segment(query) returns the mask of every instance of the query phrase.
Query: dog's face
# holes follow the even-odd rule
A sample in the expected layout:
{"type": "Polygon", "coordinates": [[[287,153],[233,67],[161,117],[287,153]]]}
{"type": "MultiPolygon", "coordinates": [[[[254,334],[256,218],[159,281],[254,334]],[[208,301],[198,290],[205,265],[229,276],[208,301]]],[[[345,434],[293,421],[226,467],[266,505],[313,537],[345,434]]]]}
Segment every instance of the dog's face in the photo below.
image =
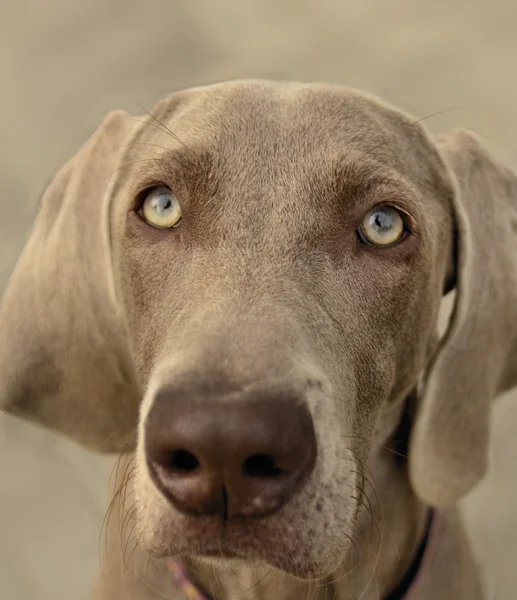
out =
{"type": "Polygon", "coordinates": [[[394,433],[408,394],[415,388],[433,346],[440,299],[452,280],[461,280],[451,337],[436,356],[412,436],[409,468],[416,493],[430,504],[450,503],[469,490],[485,469],[488,402],[497,391],[515,383],[515,278],[511,256],[514,211],[515,176],[492,161],[464,133],[440,147],[417,122],[365,95],[333,86],[236,82],[188,90],[164,99],[144,122],[119,113],[109,117],[96,135],[58,175],[46,195],[37,226],[18,267],[0,313],[1,332],[10,352],[0,353],[4,406],[61,430],[91,447],[118,451],[127,441],[136,443],[136,515],[140,544],[158,557],[182,553],[262,561],[304,578],[328,574],[344,560],[357,532],[357,516],[362,509],[365,471],[394,433]],[[496,296],[495,317],[488,324],[486,304],[501,278],[511,272],[508,294],[496,296]],[[502,241],[499,253],[479,243],[485,233],[502,241]],[[458,435],[458,418],[469,435],[458,435]],[[487,359],[486,346],[499,349],[487,359]]]}
{"type": "MultiPolygon", "coordinates": [[[[148,127],[130,148],[124,162],[144,160],[127,171],[113,200],[123,278],[122,293],[128,312],[139,381],[143,394],[138,441],[138,526],[145,549],[160,555],[188,552],[258,558],[287,571],[310,576],[326,574],[343,560],[360,502],[363,462],[385,442],[397,423],[383,418],[382,412],[396,413],[424,365],[444,285],[453,229],[449,199],[452,192],[434,147],[409,119],[359,95],[315,87],[263,85],[254,83],[195,90],[178,95],[156,111],[163,131],[148,127]],[[248,420],[256,418],[252,404],[263,402],[271,416],[256,424],[263,430],[274,428],[287,410],[286,425],[297,420],[296,412],[305,407],[314,428],[314,466],[284,505],[266,516],[225,518],[206,510],[190,510],[193,500],[178,509],[178,489],[164,491],[149,465],[156,438],[172,452],[197,445],[195,440],[176,441],[175,432],[163,424],[184,417],[178,402],[213,420],[218,412],[231,421],[235,403],[239,413],[221,434],[230,446],[248,420]],[[292,407],[285,408],[284,394],[295,397],[292,407]],[[139,142],[156,144],[151,151],[139,142]]],[[[219,483],[228,490],[227,511],[242,500],[231,491],[238,474],[226,473],[219,483]]],[[[189,474],[173,472],[164,477],[182,477],[181,487],[192,485],[189,474]]],[[[226,452],[214,439],[205,452],[226,452]]],[[[310,434],[302,428],[296,433],[308,447],[310,434]]],[[[265,441],[260,454],[277,454],[265,441]]]]}

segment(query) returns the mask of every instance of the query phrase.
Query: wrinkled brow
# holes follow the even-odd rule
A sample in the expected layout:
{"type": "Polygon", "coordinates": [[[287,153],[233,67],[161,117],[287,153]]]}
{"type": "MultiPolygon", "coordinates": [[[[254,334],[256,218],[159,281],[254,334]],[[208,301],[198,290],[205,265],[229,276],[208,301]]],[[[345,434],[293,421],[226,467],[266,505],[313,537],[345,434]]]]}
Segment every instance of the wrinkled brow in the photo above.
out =
{"type": "Polygon", "coordinates": [[[310,162],[310,169],[304,169],[304,179],[303,186],[315,201],[321,202],[323,198],[329,196],[341,199],[353,204],[360,204],[375,202],[394,202],[409,207],[418,201],[420,194],[416,186],[405,176],[395,168],[381,161],[372,158],[358,157],[361,153],[351,151],[334,157],[325,157],[318,165],[318,158],[310,162]]]}
{"type": "Polygon", "coordinates": [[[215,180],[218,172],[218,162],[216,156],[208,151],[186,147],[172,148],[151,144],[143,145],[134,144],[121,169],[121,176],[117,182],[117,187],[121,187],[124,181],[131,180],[131,192],[134,196],[147,187],[163,184],[177,190],[187,191],[191,194],[200,192],[200,186],[203,186],[204,192],[208,192],[207,185],[215,180]]]}

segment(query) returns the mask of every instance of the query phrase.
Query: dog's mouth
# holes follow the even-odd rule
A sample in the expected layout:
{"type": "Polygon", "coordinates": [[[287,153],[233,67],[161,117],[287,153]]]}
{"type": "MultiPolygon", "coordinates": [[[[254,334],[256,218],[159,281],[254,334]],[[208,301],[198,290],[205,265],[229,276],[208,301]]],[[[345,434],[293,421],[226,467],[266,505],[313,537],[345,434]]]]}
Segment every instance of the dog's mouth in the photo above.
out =
{"type": "Polygon", "coordinates": [[[172,554],[185,553],[209,557],[263,559],[267,561],[273,550],[271,542],[281,536],[287,542],[285,532],[281,533],[282,528],[278,525],[272,526],[264,520],[252,519],[237,519],[228,521],[215,517],[198,517],[186,518],[180,531],[171,537],[170,528],[166,525],[161,532],[171,540],[170,548],[172,554]]]}
{"type": "Polygon", "coordinates": [[[295,524],[283,519],[272,517],[268,519],[238,519],[226,522],[216,517],[184,517],[180,523],[170,521],[166,518],[158,529],[159,535],[147,540],[145,535],[141,541],[146,551],[158,558],[175,558],[182,556],[212,561],[234,561],[252,564],[263,564],[303,578],[323,575],[321,566],[309,558],[312,553],[311,541],[294,534],[295,524]]]}
{"type": "Polygon", "coordinates": [[[219,548],[218,550],[212,549],[207,549],[203,552],[199,553],[198,556],[202,558],[210,558],[233,559],[244,559],[245,557],[238,553],[234,551],[227,548],[219,548]]]}

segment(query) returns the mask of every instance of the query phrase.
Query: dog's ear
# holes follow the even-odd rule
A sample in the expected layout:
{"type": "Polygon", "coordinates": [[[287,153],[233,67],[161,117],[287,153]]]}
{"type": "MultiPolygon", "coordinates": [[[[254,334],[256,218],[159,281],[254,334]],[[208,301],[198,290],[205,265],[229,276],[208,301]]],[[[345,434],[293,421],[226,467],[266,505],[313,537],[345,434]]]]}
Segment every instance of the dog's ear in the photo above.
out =
{"type": "Polygon", "coordinates": [[[14,270],[0,307],[0,408],[57,430],[90,448],[107,452],[120,450],[132,442],[137,422],[138,402],[129,343],[122,310],[118,301],[110,238],[112,193],[126,145],[137,125],[125,112],[111,112],[82,148],[56,175],[44,194],[37,218],[27,244],[14,270]]]}
{"type": "Polygon", "coordinates": [[[473,134],[460,130],[438,140],[438,146],[453,180],[455,191],[452,201],[456,225],[456,301],[449,326],[424,378],[410,445],[410,474],[415,491],[428,504],[436,506],[455,503],[481,479],[487,468],[491,401],[499,394],[517,384],[517,176],[513,171],[496,160],[473,134]]]}

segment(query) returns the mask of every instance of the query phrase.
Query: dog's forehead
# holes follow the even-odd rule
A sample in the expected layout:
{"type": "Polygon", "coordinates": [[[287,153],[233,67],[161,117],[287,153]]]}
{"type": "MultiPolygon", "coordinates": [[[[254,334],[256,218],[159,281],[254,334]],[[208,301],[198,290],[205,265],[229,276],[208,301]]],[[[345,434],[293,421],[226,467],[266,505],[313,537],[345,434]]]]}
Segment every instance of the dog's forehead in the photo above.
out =
{"type": "Polygon", "coordinates": [[[190,89],[170,96],[162,101],[162,106],[166,109],[167,105],[182,116],[188,116],[190,121],[205,125],[223,125],[230,130],[243,127],[252,128],[259,124],[281,126],[280,131],[302,129],[311,134],[321,132],[321,124],[328,125],[333,123],[348,131],[361,127],[366,131],[379,128],[379,118],[391,118],[398,123],[410,122],[410,118],[398,111],[392,109],[371,95],[344,87],[313,84],[265,82],[261,81],[244,81],[218,84],[190,89]]]}
{"type": "MultiPolygon", "coordinates": [[[[412,162],[418,171],[419,158],[433,153],[434,146],[415,119],[383,103],[374,96],[345,87],[319,84],[286,83],[263,81],[236,81],[195,88],[173,94],[160,102],[153,114],[159,119],[167,123],[186,145],[197,142],[214,152],[224,153],[228,156],[232,151],[241,153],[245,150],[252,154],[274,151],[278,158],[286,157],[292,160],[308,154],[318,154],[322,157],[341,154],[349,150],[376,158],[386,165],[405,171],[412,162]]],[[[432,161],[425,160],[431,166],[432,161]]]]}

